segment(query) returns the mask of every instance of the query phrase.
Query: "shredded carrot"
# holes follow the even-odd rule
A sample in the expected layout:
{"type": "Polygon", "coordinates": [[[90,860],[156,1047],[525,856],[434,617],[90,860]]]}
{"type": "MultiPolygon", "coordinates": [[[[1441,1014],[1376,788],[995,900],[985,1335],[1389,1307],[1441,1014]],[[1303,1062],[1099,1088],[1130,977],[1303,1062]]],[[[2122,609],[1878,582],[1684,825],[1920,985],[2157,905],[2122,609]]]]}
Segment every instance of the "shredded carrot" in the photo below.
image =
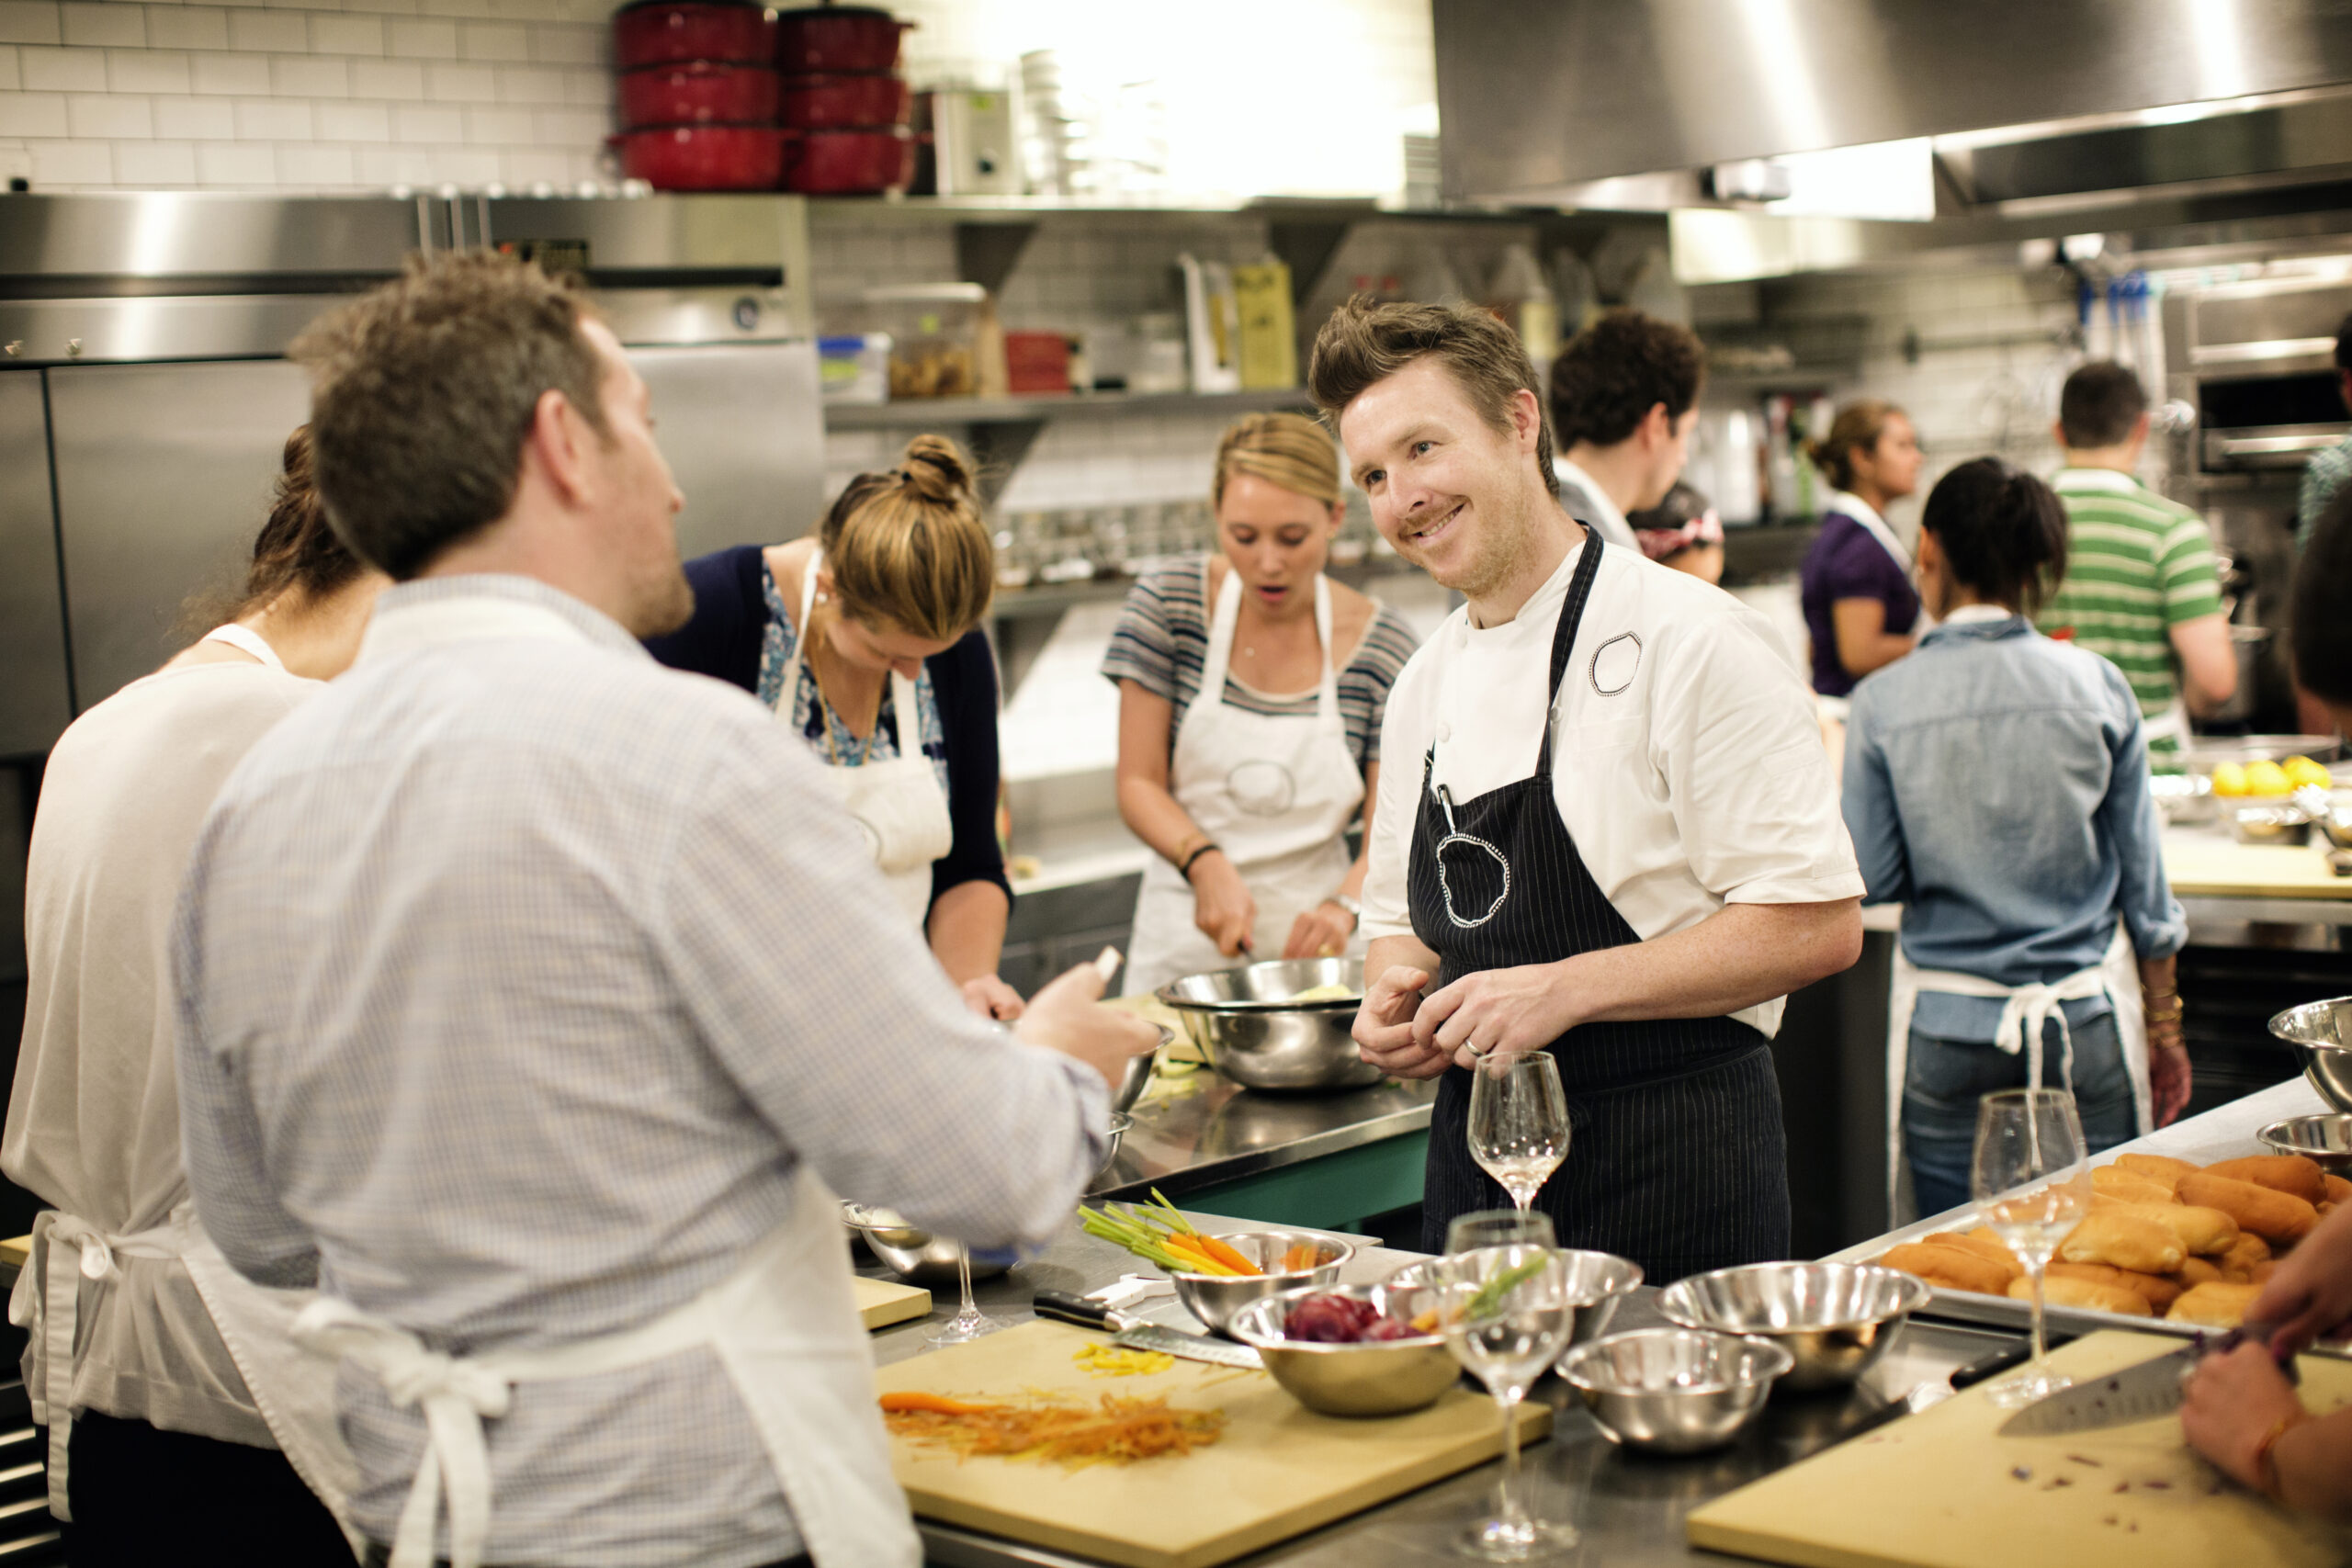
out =
{"type": "Polygon", "coordinates": [[[1027,1404],[997,1404],[972,1405],[930,1396],[931,1405],[887,1411],[890,1430],[914,1442],[954,1450],[960,1458],[990,1457],[1050,1461],[1072,1469],[1100,1462],[1123,1464],[1162,1456],[1180,1456],[1216,1440],[1227,1419],[1222,1411],[1170,1407],[1165,1397],[1139,1398],[1104,1394],[1096,1407],[1040,1398],[1027,1404]]]}
{"type": "Polygon", "coordinates": [[[990,1407],[963,1403],[922,1392],[898,1392],[882,1393],[879,1400],[881,1409],[887,1414],[929,1413],[955,1416],[978,1415],[990,1407]]]}
{"type": "Polygon", "coordinates": [[[1201,1235],[1196,1238],[1203,1249],[1217,1261],[1246,1275],[1257,1275],[1263,1272],[1243,1255],[1225,1242],[1214,1236],[1201,1235]]]}

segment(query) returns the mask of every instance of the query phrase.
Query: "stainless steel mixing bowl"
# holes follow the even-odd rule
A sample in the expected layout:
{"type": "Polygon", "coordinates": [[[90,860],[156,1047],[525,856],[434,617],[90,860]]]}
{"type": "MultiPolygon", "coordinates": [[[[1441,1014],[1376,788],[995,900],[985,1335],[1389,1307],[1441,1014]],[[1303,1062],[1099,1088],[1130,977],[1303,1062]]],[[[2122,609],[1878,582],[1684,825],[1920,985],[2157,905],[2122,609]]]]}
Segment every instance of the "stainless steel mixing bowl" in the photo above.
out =
{"type": "MultiPolygon", "coordinates": [[[[957,1287],[956,1243],[912,1226],[893,1211],[844,1201],[840,1204],[844,1224],[862,1237],[876,1258],[908,1282],[933,1289],[957,1287]]],[[[972,1257],[971,1274],[975,1281],[1002,1275],[1012,1266],[1011,1255],[980,1253],[972,1257]]]]}
{"type": "Polygon", "coordinates": [[[1859,1264],[1780,1262],[1729,1268],[1687,1278],[1664,1288],[1657,1301],[1660,1314],[1686,1328],[1766,1338],[1791,1352],[1793,1365],[1781,1379],[1782,1386],[1796,1393],[1851,1384],[1880,1359],[1911,1313],[1927,1304],[1932,1292],[1924,1280],[1894,1269],[1859,1264]]]}
{"type": "Polygon", "coordinates": [[[1186,1034],[1218,1073],[1249,1089],[1312,1093],[1363,1087],[1382,1081],[1381,1070],[1363,1060],[1350,1032],[1363,997],[1362,963],[1351,958],[1272,961],[1186,976],[1160,988],[1156,998],[1180,1014],[1186,1034]],[[1347,986],[1351,994],[1342,998],[1301,1003],[1294,999],[1300,992],[1329,985],[1347,986]]]}
{"type": "Polygon", "coordinates": [[[1112,1108],[1116,1112],[1128,1112],[1143,1094],[1152,1077],[1161,1051],[1175,1041],[1178,1032],[1169,1025],[1159,1025],[1159,1043],[1154,1050],[1129,1059],[1122,1081],[1113,1092],[1112,1108]]]}
{"type": "MultiPolygon", "coordinates": [[[[1642,1284],[1644,1274],[1640,1266],[1623,1258],[1603,1252],[1561,1248],[1559,1256],[1566,1261],[1570,1301],[1578,1308],[1569,1343],[1571,1348],[1605,1336],[1621,1304],[1642,1284]]],[[[1408,1265],[1390,1276],[1387,1283],[1397,1289],[1419,1289],[1437,1283],[1441,1258],[1408,1265]]]]}
{"type": "Polygon", "coordinates": [[[1317,1414],[1345,1416],[1381,1416],[1406,1413],[1430,1405],[1456,1382],[1460,1370],[1442,1336],[1434,1334],[1391,1341],[1330,1344],[1287,1340],[1281,1331],[1292,1304],[1308,1294],[1333,1293],[1366,1300],[1387,1314],[1407,1316],[1438,1303],[1439,1292],[1429,1290],[1400,1291],[1384,1284],[1296,1288],[1248,1304],[1234,1315],[1228,1326],[1233,1337],[1259,1350],[1266,1370],[1284,1390],[1317,1414]]]}
{"type": "Polygon", "coordinates": [[[2340,1177],[2352,1176],[2352,1114],[2338,1111],[2293,1117],[2266,1125],[2257,1132],[2257,1140],[2274,1155],[2300,1155],[2313,1160],[2325,1171],[2340,1177]]]}
{"type": "Polygon", "coordinates": [[[2278,1013],[2268,1022],[2272,1035],[2297,1047],[2306,1080],[2335,1111],[2352,1112],[2352,997],[2313,1001],[2278,1013]]]}
{"type": "Polygon", "coordinates": [[[1300,1231],[1269,1230],[1245,1233],[1217,1234],[1216,1237],[1265,1271],[1260,1275],[1237,1277],[1169,1271],[1178,1298],[1194,1317],[1215,1333],[1227,1334],[1232,1317],[1248,1303],[1295,1288],[1336,1284],[1341,1267],[1355,1256],[1355,1247],[1336,1238],[1300,1231]],[[1285,1270],[1282,1266],[1284,1256],[1295,1245],[1314,1247],[1316,1261],[1308,1268],[1285,1270]]]}
{"type": "Polygon", "coordinates": [[[1774,1381],[1788,1371],[1795,1359],[1787,1349],[1761,1339],[1679,1328],[1658,1328],[1615,1334],[1570,1350],[1558,1364],[1559,1374],[1576,1389],[1606,1433],[1629,1447],[1678,1455],[1702,1451],[1727,1443],[1764,1407],[1774,1381]]]}

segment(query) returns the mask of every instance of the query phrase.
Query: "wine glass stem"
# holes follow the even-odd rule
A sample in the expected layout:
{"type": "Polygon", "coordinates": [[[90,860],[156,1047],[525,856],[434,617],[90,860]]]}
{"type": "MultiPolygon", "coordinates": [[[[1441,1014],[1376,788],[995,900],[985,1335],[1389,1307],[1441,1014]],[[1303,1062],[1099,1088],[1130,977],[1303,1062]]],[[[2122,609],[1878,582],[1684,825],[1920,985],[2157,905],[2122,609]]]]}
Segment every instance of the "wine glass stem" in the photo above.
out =
{"type": "Polygon", "coordinates": [[[1528,1517],[1520,1501],[1520,1449],[1515,1414],[1516,1400],[1507,1393],[1496,1395],[1503,1424],[1503,1468],[1498,1485],[1498,1515],[1503,1523],[1515,1529],[1526,1523],[1528,1517]]]}
{"type": "Polygon", "coordinates": [[[2032,1366],[2038,1371],[2042,1369],[2047,1353],[2044,1312],[2044,1281],[2046,1264],[2038,1264],[2030,1270],[2032,1287],[2031,1335],[2032,1366]]]}
{"type": "Polygon", "coordinates": [[[968,1248],[959,1243],[957,1255],[960,1297],[959,1318],[973,1318],[978,1315],[976,1300],[973,1292],[968,1248]]]}

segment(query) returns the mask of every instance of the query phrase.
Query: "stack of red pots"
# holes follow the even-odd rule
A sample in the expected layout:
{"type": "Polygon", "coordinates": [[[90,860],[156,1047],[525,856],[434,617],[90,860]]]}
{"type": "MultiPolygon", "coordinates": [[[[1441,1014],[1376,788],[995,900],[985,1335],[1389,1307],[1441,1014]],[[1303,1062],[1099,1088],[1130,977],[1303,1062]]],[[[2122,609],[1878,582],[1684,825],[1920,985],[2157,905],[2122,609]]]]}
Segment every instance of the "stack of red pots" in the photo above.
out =
{"type": "Polygon", "coordinates": [[[828,4],[777,13],[775,62],[782,74],[781,119],[793,137],[786,149],[785,188],[808,194],[847,195],[904,190],[913,175],[912,92],[899,68],[904,33],[913,26],[878,8],[828,4]]]}
{"type": "Polygon", "coordinates": [[[780,80],[775,65],[777,14],[748,0],[633,0],[614,17],[614,39],[621,132],[611,140],[625,175],[671,191],[775,190],[782,184],[790,134],[779,124],[780,80]]]}

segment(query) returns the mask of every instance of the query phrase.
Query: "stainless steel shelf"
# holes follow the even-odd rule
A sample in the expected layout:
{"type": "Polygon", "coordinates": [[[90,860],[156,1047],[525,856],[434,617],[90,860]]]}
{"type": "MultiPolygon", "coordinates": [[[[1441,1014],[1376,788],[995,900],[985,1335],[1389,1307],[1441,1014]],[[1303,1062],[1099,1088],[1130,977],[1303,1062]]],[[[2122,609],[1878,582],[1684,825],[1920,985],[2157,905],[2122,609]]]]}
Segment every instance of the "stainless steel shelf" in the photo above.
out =
{"type": "Polygon", "coordinates": [[[879,404],[830,404],[823,409],[828,430],[890,429],[1037,422],[1067,417],[1095,417],[1193,412],[1240,412],[1308,407],[1305,389],[1293,388],[1219,393],[1142,393],[1109,392],[1006,398],[939,398],[879,404]]]}

